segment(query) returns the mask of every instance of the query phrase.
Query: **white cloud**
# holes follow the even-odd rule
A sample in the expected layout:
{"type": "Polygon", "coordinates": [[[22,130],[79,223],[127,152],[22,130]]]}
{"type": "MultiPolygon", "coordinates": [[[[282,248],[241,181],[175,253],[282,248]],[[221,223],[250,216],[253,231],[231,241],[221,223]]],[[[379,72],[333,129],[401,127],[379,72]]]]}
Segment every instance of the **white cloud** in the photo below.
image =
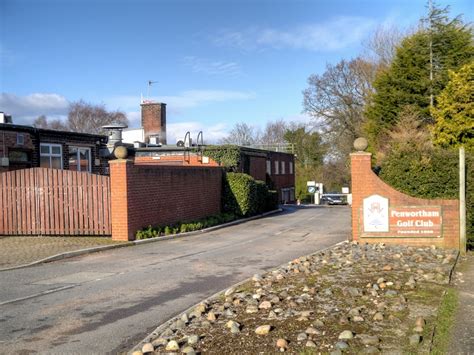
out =
{"type": "Polygon", "coordinates": [[[374,21],[368,18],[347,16],[339,16],[331,19],[325,22],[305,25],[301,25],[285,30],[270,28],[255,28],[242,31],[231,31],[227,30],[223,31],[216,37],[212,39],[215,44],[222,46],[232,46],[247,50],[252,50],[266,48],[274,48],[279,49],[288,48],[324,52],[342,49],[361,42],[361,41],[375,25],[374,21]]]}
{"type": "Polygon", "coordinates": [[[200,122],[192,121],[187,122],[173,123],[167,123],[167,144],[175,144],[179,140],[184,140],[185,135],[189,130],[193,142],[196,142],[197,137],[199,132],[202,131],[205,144],[211,144],[215,143],[222,138],[227,135],[226,126],[222,123],[211,126],[210,127],[200,122]]]}
{"type": "MultiPolygon", "coordinates": [[[[167,104],[167,112],[176,114],[182,112],[183,110],[211,103],[231,101],[242,100],[250,100],[255,98],[255,94],[250,92],[218,90],[190,90],[182,92],[178,95],[161,96],[151,97],[150,99],[157,102],[162,102],[167,104]]],[[[139,107],[140,103],[140,97],[136,96],[120,96],[111,98],[106,101],[108,107],[117,107],[120,109],[133,109],[139,107]]]]}
{"type": "Polygon", "coordinates": [[[183,61],[185,65],[191,68],[193,72],[197,73],[201,73],[213,75],[223,75],[234,76],[240,74],[241,70],[240,65],[234,62],[218,61],[212,61],[207,59],[199,58],[192,56],[183,57],[183,61]]]}
{"type": "Polygon", "coordinates": [[[35,93],[24,96],[20,96],[9,93],[1,93],[0,98],[0,111],[13,115],[13,123],[25,123],[41,115],[45,115],[52,118],[55,117],[62,117],[67,115],[69,104],[68,100],[64,97],[60,95],[51,93],[35,93]]]}

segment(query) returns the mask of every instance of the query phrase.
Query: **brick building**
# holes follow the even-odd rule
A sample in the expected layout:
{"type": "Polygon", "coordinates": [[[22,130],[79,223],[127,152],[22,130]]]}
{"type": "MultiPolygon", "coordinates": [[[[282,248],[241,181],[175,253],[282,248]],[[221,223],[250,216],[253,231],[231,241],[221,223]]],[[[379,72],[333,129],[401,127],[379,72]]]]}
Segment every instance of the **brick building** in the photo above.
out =
{"type": "MultiPolygon", "coordinates": [[[[205,156],[202,152],[205,147],[201,142],[194,146],[190,140],[179,145],[166,145],[166,104],[147,101],[142,101],[141,106],[141,128],[123,130],[123,138],[125,143],[134,144],[135,148],[130,152],[134,157],[135,164],[144,165],[207,166],[220,166],[212,158],[205,156]]],[[[247,173],[257,180],[265,181],[271,187],[278,191],[279,199],[282,203],[295,201],[295,185],[294,154],[246,147],[238,147],[240,151],[240,158],[236,167],[233,167],[233,171],[247,173]]]]}
{"type": "Polygon", "coordinates": [[[36,167],[45,167],[88,172],[100,174],[108,174],[108,159],[100,157],[99,150],[106,147],[107,136],[36,128],[34,127],[9,123],[0,123],[0,172],[36,167]]]}

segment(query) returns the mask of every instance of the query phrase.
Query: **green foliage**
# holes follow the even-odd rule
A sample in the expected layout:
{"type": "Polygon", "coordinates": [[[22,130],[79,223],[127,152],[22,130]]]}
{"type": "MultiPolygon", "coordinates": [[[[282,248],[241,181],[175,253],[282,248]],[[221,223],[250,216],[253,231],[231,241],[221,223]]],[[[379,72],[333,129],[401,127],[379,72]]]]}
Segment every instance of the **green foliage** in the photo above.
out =
{"type": "Polygon", "coordinates": [[[246,217],[262,213],[269,210],[275,209],[277,205],[275,202],[275,192],[269,192],[268,188],[263,181],[256,181],[249,175],[241,173],[227,173],[224,180],[223,193],[223,210],[234,214],[238,216],[244,216],[246,217]]]}
{"type": "Polygon", "coordinates": [[[218,146],[207,146],[203,151],[203,155],[209,157],[215,161],[222,166],[226,167],[227,169],[231,171],[236,169],[238,165],[240,160],[241,152],[239,147],[234,145],[222,145],[218,146]]]}
{"type": "Polygon", "coordinates": [[[310,194],[307,193],[306,181],[318,180],[322,177],[323,163],[323,159],[326,152],[326,147],[322,142],[322,136],[317,132],[310,132],[303,126],[287,130],[285,136],[285,140],[294,145],[295,153],[295,197],[302,201],[310,201],[310,194]]]}
{"type": "MultiPolygon", "coordinates": [[[[437,149],[427,150],[423,152],[413,149],[407,149],[403,150],[395,150],[386,157],[383,163],[380,175],[382,179],[396,189],[415,197],[432,198],[448,198],[457,199],[459,196],[459,159],[457,151],[437,149]]],[[[474,248],[474,153],[466,152],[466,162],[467,170],[466,174],[467,234],[468,247],[474,248]]]]}
{"type": "Polygon", "coordinates": [[[373,84],[375,92],[366,108],[367,123],[366,132],[372,145],[378,147],[384,137],[384,132],[396,124],[398,115],[406,105],[415,106],[425,123],[432,123],[429,110],[431,93],[436,97],[448,83],[448,70],[456,70],[465,64],[471,62],[474,57],[474,49],[472,32],[471,28],[467,27],[457,18],[453,20],[448,19],[444,10],[435,9],[430,15],[430,27],[421,29],[417,32],[403,40],[397,50],[391,66],[378,74],[373,84]],[[430,43],[432,43],[433,59],[433,80],[430,80],[430,43]]]}
{"type": "Polygon", "coordinates": [[[239,216],[249,216],[254,214],[257,208],[257,203],[255,198],[256,194],[256,187],[255,180],[249,175],[241,173],[227,173],[225,177],[223,199],[223,207],[224,211],[232,212],[239,216]]]}
{"type": "Polygon", "coordinates": [[[432,130],[434,143],[445,148],[463,145],[468,149],[474,149],[474,61],[462,67],[457,73],[450,71],[450,81],[441,93],[437,98],[437,105],[431,110],[435,123],[432,130]]]}
{"type": "Polygon", "coordinates": [[[158,227],[154,227],[150,225],[143,229],[136,232],[136,240],[147,239],[161,236],[166,235],[172,235],[182,233],[190,232],[200,230],[204,228],[208,228],[219,224],[226,223],[232,221],[236,219],[235,215],[231,213],[221,213],[221,214],[212,216],[194,221],[183,223],[179,222],[172,225],[158,227]]]}

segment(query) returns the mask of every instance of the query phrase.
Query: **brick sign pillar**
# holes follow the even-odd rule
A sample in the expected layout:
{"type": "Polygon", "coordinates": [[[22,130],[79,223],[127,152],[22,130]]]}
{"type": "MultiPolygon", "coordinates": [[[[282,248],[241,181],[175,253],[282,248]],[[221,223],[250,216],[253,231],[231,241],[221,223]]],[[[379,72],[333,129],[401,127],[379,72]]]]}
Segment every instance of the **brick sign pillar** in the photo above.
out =
{"type": "Polygon", "coordinates": [[[435,199],[431,200],[411,197],[396,190],[381,180],[371,169],[371,153],[360,151],[351,154],[352,196],[352,240],[367,243],[374,243],[399,244],[415,246],[429,246],[433,245],[438,247],[460,249],[459,234],[460,230],[459,215],[459,200],[435,199]]]}
{"type": "Polygon", "coordinates": [[[129,221],[128,190],[129,171],[133,165],[133,161],[122,159],[118,159],[109,161],[110,171],[111,199],[111,213],[112,235],[113,240],[123,241],[134,240],[134,236],[135,230],[131,230],[129,221]]]}

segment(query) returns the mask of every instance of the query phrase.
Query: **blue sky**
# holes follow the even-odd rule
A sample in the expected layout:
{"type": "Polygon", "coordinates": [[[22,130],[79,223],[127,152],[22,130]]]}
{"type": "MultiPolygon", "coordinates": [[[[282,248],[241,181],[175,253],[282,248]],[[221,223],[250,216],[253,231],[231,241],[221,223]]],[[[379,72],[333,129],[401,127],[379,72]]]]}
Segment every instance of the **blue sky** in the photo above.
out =
{"type": "MultiPolygon", "coordinates": [[[[376,1],[302,0],[76,0],[0,0],[0,110],[12,114],[15,123],[30,123],[42,113],[52,118],[66,116],[69,102],[82,99],[95,104],[104,103],[108,109],[126,111],[133,127],[139,127],[140,94],[147,96],[147,80],[159,81],[150,88],[150,98],[168,104],[168,139],[172,142],[190,129],[195,136],[202,128],[206,140],[212,142],[226,134],[238,122],[245,122],[262,129],[266,122],[281,119],[304,122],[308,119],[302,115],[302,91],[310,74],[323,72],[326,64],[358,56],[363,50],[362,44],[378,26],[394,26],[403,29],[416,26],[418,19],[425,14],[425,0],[376,1]]],[[[472,21],[473,6],[469,0],[437,1],[441,6],[451,5],[451,14],[464,14],[464,20],[472,21]]]]}

